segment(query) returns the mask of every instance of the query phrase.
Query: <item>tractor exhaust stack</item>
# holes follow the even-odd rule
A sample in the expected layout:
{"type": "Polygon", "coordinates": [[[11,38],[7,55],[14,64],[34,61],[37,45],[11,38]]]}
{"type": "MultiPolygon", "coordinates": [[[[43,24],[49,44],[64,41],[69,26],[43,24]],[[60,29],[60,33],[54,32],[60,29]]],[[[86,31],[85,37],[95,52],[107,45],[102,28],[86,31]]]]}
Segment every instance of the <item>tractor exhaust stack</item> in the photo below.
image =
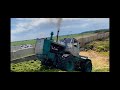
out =
{"type": "Polygon", "coordinates": [[[60,29],[60,25],[62,20],[62,18],[57,18],[57,29],[58,29],[57,33],[57,37],[56,42],[58,42],[58,37],[60,29]]]}

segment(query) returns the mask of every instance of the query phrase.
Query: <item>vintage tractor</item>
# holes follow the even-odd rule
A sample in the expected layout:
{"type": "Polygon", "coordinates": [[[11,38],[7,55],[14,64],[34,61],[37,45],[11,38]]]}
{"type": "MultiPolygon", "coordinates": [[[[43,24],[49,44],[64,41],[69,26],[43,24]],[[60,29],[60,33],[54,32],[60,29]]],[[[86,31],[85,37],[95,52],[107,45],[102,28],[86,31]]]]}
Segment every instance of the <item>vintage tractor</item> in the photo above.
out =
{"type": "Polygon", "coordinates": [[[73,70],[77,71],[78,70],[82,72],[91,72],[92,70],[92,65],[91,60],[84,56],[79,55],[80,49],[80,43],[74,38],[66,38],[57,42],[56,42],[52,39],[53,35],[53,32],[51,32],[51,36],[48,40],[48,38],[45,38],[37,39],[35,49],[35,53],[37,58],[41,61],[42,65],[48,66],[49,67],[53,67],[68,71],[75,71],[73,70]]]}

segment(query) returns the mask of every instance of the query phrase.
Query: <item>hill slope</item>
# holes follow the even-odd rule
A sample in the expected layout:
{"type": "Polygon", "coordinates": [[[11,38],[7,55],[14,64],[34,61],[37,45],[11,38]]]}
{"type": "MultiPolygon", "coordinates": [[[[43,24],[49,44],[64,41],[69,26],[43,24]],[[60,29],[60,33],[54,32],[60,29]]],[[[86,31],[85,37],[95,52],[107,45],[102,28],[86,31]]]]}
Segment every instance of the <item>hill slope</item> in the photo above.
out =
{"type": "MultiPolygon", "coordinates": [[[[84,35],[85,36],[91,35],[95,33],[105,32],[109,32],[109,29],[99,29],[101,30],[88,31],[81,33],[75,34],[65,35],[59,36],[59,40],[66,38],[75,38],[80,37],[84,35]]],[[[33,39],[31,40],[27,40],[19,41],[11,42],[11,46],[16,46],[28,44],[34,45],[36,41],[37,40],[33,39]]],[[[56,36],[54,36],[53,39],[56,40],[56,36]]]]}

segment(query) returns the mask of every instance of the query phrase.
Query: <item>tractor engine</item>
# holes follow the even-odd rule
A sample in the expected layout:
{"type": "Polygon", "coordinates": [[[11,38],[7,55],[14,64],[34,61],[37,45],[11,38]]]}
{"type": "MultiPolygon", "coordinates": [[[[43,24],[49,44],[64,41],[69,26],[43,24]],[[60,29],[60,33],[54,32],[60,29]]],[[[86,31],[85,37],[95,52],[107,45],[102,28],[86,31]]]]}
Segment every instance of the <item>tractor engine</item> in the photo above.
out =
{"type": "Polygon", "coordinates": [[[40,59],[42,64],[47,65],[52,65],[56,66],[56,64],[58,60],[57,61],[58,57],[60,57],[58,58],[62,57],[63,52],[64,54],[65,48],[64,46],[52,41],[53,40],[50,40],[42,38],[43,39],[37,39],[36,45],[35,48],[35,53],[38,59],[40,59]]]}

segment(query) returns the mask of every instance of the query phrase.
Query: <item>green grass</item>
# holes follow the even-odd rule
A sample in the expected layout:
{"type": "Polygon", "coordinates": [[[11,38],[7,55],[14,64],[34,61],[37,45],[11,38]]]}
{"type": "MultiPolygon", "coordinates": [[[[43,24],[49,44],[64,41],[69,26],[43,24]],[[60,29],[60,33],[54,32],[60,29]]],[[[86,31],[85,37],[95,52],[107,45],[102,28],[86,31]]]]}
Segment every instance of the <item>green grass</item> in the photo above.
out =
{"type": "MultiPolygon", "coordinates": [[[[86,50],[90,50],[90,49],[98,52],[105,52],[109,51],[109,39],[108,38],[104,40],[100,40],[94,41],[90,43],[85,45],[84,47],[86,50]]],[[[104,53],[104,54],[105,54],[106,53],[104,53]]]]}
{"type": "Polygon", "coordinates": [[[15,63],[11,63],[11,71],[14,72],[66,72],[59,69],[54,69],[56,68],[51,69],[45,66],[41,65],[41,62],[38,60],[29,60],[31,61],[26,61],[14,64],[15,63]]]}
{"type": "MultiPolygon", "coordinates": [[[[11,72],[67,72],[69,71],[64,71],[59,69],[53,68],[49,68],[43,65],[40,64],[42,63],[38,60],[29,60],[31,61],[26,61],[18,63],[17,64],[11,63],[11,72]]],[[[106,67],[100,68],[94,68],[93,67],[92,72],[109,72],[109,68],[107,65],[106,67]]],[[[81,72],[79,71],[70,71],[73,72],[81,72]]]]}
{"type": "MultiPolygon", "coordinates": [[[[11,63],[11,72],[69,72],[67,71],[62,71],[64,70],[53,68],[49,68],[43,65],[40,64],[42,63],[38,60],[29,60],[31,61],[26,61],[14,64],[15,63],[11,63]]],[[[81,72],[79,71],[69,71],[70,72],[81,72]]]]}
{"type": "MultiPolygon", "coordinates": [[[[34,61],[35,60],[29,60],[31,61],[26,61],[15,64],[12,63],[11,66],[11,72],[67,72],[69,71],[65,71],[58,69],[52,68],[52,69],[47,67],[43,65],[40,64],[42,63],[38,60],[34,61]]],[[[109,67],[105,67],[101,68],[97,68],[99,69],[96,68],[93,68],[92,72],[109,72],[109,67]]],[[[70,71],[73,72],[81,72],[79,71],[70,71]]]]}
{"type": "Polygon", "coordinates": [[[36,40],[26,40],[22,41],[19,41],[11,42],[11,46],[17,46],[21,45],[30,44],[32,45],[35,44],[36,40]]]}
{"type": "Polygon", "coordinates": [[[109,52],[99,52],[100,54],[105,56],[109,57],[109,52]]]}
{"type": "Polygon", "coordinates": [[[105,68],[93,69],[93,72],[110,72],[109,67],[107,67],[105,68]]]}

